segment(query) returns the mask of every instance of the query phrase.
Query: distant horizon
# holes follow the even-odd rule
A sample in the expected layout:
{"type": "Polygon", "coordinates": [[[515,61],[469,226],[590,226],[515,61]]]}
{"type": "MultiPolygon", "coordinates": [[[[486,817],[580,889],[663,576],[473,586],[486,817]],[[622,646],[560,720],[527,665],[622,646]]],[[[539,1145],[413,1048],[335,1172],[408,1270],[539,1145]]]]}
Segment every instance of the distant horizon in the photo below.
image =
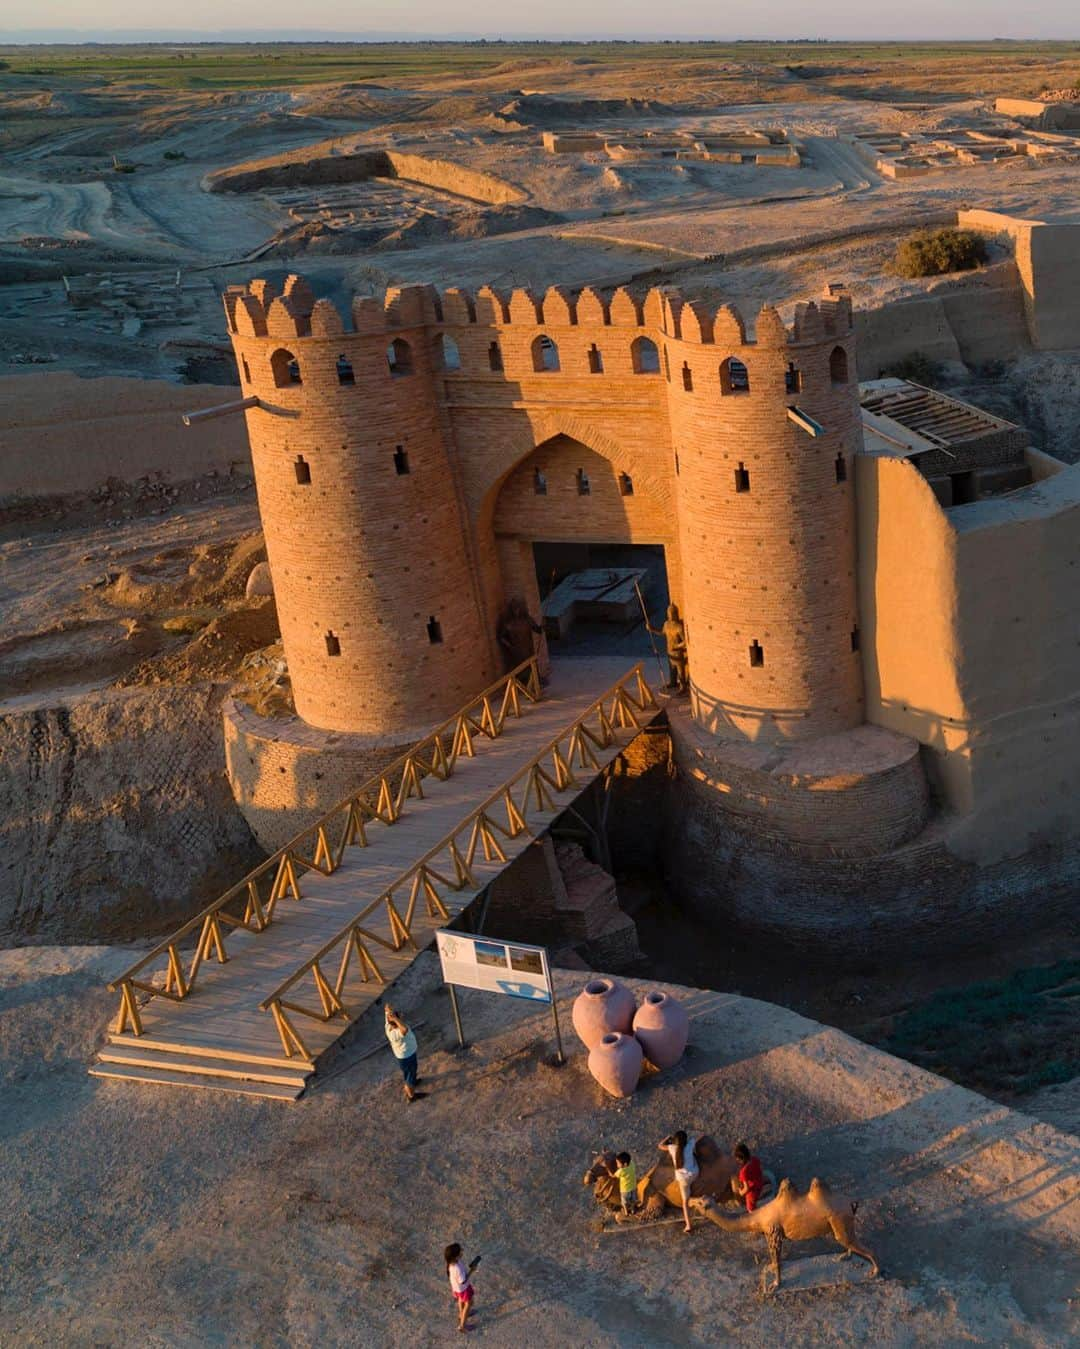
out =
{"type": "Polygon", "coordinates": [[[657,34],[546,34],[526,32],[495,36],[479,32],[424,32],[264,29],[180,30],[168,29],[0,29],[0,46],[226,45],[290,44],[413,45],[436,43],[471,45],[584,45],[607,44],[646,45],[823,45],[881,44],[981,46],[998,43],[1003,45],[1033,43],[1080,44],[1080,35],[1018,34],[976,37],[945,34],[913,35],[857,34],[817,36],[809,34],[795,37],[760,34],[712,36],[657,34]]]}

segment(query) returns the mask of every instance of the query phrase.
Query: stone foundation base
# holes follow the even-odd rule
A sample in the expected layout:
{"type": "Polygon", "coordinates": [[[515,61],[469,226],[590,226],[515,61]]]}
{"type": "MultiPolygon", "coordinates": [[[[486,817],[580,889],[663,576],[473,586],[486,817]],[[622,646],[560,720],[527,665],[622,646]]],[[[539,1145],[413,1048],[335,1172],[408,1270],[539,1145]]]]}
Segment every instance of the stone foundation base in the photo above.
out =
{"type": "Polygon", "coordinates": [[[275,851],[428,733],[424,728],[404,739],[342,733],[316,729],[297,718],[273,719],[260,716],[245,704],[229,699],[223,705],[226,771],[235,801],[259,843],[268,853],[275,851]]]}

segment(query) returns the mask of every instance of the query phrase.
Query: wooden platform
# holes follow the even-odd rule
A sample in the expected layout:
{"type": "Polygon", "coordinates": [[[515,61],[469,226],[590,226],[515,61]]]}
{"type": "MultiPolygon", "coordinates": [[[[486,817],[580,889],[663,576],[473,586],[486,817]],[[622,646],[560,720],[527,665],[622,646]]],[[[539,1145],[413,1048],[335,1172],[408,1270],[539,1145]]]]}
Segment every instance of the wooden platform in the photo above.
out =
{"type": "MultiPolygon", "coordinates": [[[[451,778],[425,780],[423,800],[410,800],[397,823],[370,830],[368,847],[349,847],[333,874],[308,873],[303,879],[301,900],[285,899],[278,904],[272,925],[262,932],[239,929],[229,934],[227,963],[205,962],[193,991],[181,1001],[152,996],[140,1009],[143,1034],[112,1032],[90,1071],[95,1077],[229,1090],[291,1101],[301,1093],[320,1056],[417,956],[410,945],[395,951],[373,946],[384,984],[373,978],[348,988],[348,1019],[304,1020],[302,1036],[308,1055],[286,1056],[272,1015],[258,1007],[294,970],[318,951],[395,880],[518,773],[550,742],[579,718],[588,706],[627,672],[623,661],[583,660],[560,663],[541,702],[528,705],[496,740],[477,742],[476,757],[459,761],[451,778]]],[[[453,918],[622,751],[637,731],[624,728],[606,749],[596,750],[597,768],[575,771],[576,783],[555,796],[555,809],[530,814],[527,833],[500,841],[507,860],[486,861],[480,853],[472,866],[477,886],[444,894],[443,899],[453,918]]],[[[446,920],[423,917],[418,910],[412,925],[418,949],[423,949],[446,920]]],[[[365,925],[391,942],[388,916],[377,909],[365,925]]]]}

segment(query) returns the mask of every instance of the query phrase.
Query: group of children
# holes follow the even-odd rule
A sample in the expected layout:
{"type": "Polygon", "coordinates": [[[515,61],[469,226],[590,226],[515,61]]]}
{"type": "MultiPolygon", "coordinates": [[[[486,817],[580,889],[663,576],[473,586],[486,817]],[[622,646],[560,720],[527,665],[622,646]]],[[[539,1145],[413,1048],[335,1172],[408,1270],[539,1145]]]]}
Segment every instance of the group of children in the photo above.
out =
{"type": "MultiPolygon", "coordinates": [[[[658,1148],[670,1156],[681,1197],[685,1231],[690,1232],[689,1199],[692,1185],[700,1170],[695,1154],[696,1138],[680,1130],[661,1141],[658,1148]]],[[[752,1154],[746,1144],[739,1142],[733,1150],[733,1156],[739,1164],[739,1171],[732,1187],[743,1200],[748,1212],[755,1209],[764,1187],[764,1176],[760,1160],[752,1154]]],[[[614,1162],[608,1165],[608,1173],[619,1182],[621,1208],[625,1214],[633,1213],[637,1207],[637,1170],[630,1154],[624,1151],[617,1154],[614,1162]]]]}
{"type": "MultiPolygon", "coordinates": [[[[688,1201],[692,1184],[700,1170],[695,1154],[696,1138],[681,1129],[657,1145],[671,1157],[681,1197],[686,1231],[691,1231],[688,1201]]],[[[457,1308],[459,1332],[466,1332],[468,1319],[473,1309],[474,1291],[470,1277],[480,1261],[479,1255],[466,1264],[459,1242],[445,1247],[444,1256],[450,1287],[457,1308]]],[[[748,1212],[755,1209],[764,1189],[764,1176],[760,1160],[740,1141],[733,1150],[733,1156],[739,1164],[739,1171],[731,1186],[742,1199],[748,1212]]],[[[607,1166],[608,1174],[618,1181],[621,1207],[624,1214],[632,1214],[638,1207],[638,1185],[637,1168],[630,1153],[622,1150],[607,1166]]]]}

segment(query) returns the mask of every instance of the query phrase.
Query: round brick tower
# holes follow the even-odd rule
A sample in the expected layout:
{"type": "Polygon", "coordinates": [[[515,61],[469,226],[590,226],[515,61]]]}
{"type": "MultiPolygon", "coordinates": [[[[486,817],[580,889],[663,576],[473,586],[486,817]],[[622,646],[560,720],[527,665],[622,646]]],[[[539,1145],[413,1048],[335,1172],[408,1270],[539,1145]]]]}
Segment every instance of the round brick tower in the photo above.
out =
{"type": "Polygon", "coordinates": [[[309,724],[329,730],[409,737],[447,717],[494,678],[493,653],[467,552],[457,491],[439,424],[431,349],[424,327],[433,298],[422,286],[389,293],[386,302],[359,299],[352,305],[355,331],[347,332],[334,305],[316,299],[302,278],[289,277],[281,296],[262,280],[226,295],[227,313],[244,394],[260,399],[246,414],[259,502],[285,653],[297,711],[309,724]]]}
{"type": "Polygon", "coordinates": [[[840,302],[801,306],[790,334],[772,308],[760,311],[755,341],[748,343],[739,314],[725,305],[715,316],[673,298],[664,304],[669,410],[676,457],[684,616],[688,627],[693,712],[698,722],[721,738],[773,742],[810,738],[859,726],[863,721],[862,678],[857,621],[854,457],[861,440],[849,305],[840,302]]]}

